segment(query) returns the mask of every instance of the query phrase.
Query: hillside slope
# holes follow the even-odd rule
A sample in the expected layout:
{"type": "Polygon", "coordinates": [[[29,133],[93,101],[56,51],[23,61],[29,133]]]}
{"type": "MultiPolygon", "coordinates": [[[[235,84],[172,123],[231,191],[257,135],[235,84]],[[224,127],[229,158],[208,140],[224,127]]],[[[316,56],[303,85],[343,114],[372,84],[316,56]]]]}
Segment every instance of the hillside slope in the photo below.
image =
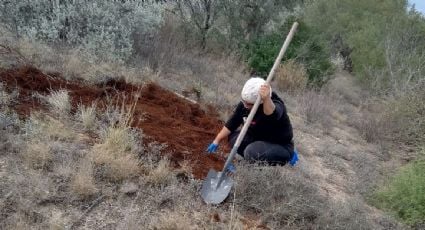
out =
{"type": "MultiPolygon", "coordinates": [[[[0,70],[0,78],[2,85],[2,140],[0,158],[0,195],[1,203],[0,224],[4,228],[113,229],[221,229],[225,228],[236,229],[394,229],[403,228],[398,223],[366,203],[365,197],[382,177],[382,172],[399,161],[393,154],[365,141],[350,120],[361,114],[361,103],[351,103],[362,97],[347,73],[339,73],[331,83],[326,94],[312,95],[308,101],[324,106],[336,106],[321,114],[320,110],[307,112],[306,108],[314,108],[306,102],[306,95],[292,97],[285,94],[284,99],[289,109],[301,161],[294,167],[270,167],[259,165],[250,165],[243,161],[237,162],[236,184],[231,196],[220,206],[205,205],[198,194],[203,179],[210,168],[221,169],[224,157],[220,155],[207,155],[203,152],[222,124],[212,106],[194,104],[152,83],[141,86],[131,85],[121,80],[111,80],[99,85],[89,85],[79,81],[65,81],[57,74],[46,74],[32,67],[23,67],[18,69],[0,70]],[[125,110],[131,117],[128,123],[132,130],[123,129],[136,137],[136,142],[126,143],[122,151],[138,163],[134,173],[119,177],[111,176],[109,170],[118,169],[117,174],[132,169],[131,165],[127,168],[113,159],[97,161],[97,153],[108,154],[106,147],[114,148],[121,143],[119,138],[108,145],[110,130],[120,128],[119,121],[110,118],[125,110]],[[97,111],[95,122],[100,124],[91,130],[83,129],[77,117],[82,106],[90,106],[94,104],[97,111]],[[67,90],[71,107],[68,115],[49,104],[51,94],[60,90],[67,90]],[[320,117],[312,122],[310,112],[320,117]]],[[[124,141],[134,140],[129,135],[124,141]]],[[[229,150],[223,147],[223,154],[229,150]]]]}

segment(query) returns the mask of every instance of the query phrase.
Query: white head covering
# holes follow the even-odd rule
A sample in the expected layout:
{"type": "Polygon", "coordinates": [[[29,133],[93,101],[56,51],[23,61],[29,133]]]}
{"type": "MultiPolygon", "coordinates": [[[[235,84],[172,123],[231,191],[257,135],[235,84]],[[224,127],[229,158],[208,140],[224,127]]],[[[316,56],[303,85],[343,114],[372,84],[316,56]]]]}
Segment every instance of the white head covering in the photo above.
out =
{"type": "Polygon", "coordinates": [[[260,87],[266,82],[265,80],[259,77],[252,77],[254,78],[250,78],[245,84],[242,90],[241,94],[242,100],[246,101],[245,102],[253,104],[256,100],[259,92],[260,87]]]}

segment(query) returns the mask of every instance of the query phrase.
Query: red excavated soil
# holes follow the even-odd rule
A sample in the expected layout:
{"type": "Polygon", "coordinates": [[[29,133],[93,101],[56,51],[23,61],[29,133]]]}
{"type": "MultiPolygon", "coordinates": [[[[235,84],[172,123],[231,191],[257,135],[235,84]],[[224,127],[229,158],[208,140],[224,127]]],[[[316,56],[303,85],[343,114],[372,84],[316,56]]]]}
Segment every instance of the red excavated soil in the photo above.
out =
{"type": "Polygon", "coordinates": [[[134,113],[132,126],[142,129],[148,140],[167,144],[167,154],[176,167],[185,161],[189,162],[194,176],[199,179],[203,179],[210,168],[221,170],[223,166],[223,158],[212,155],[206,155],[205,150],[207,145],[214,137],[222,125],[216,112],[211,108],[206,113],[198,104],[194,104],[152,83],[142,87],[129,84],[121,80],[111,80],[101,85],[95,86],[89,85],[76,81],[67,81],[55,74],[45,74],[34,67],[23,67],[18,69],[0,70],[0,80],[9,92],[15,90],[19,92],[17,100],[12,106],[22,118],[27,117],[33,110],[47,110],[35,95],[37,94],[46,95],[55,90],[64,89],[68,91],[72,99],[73,112],[79,104],[88,105],[95,101],[101,110],[107,103],[121,103],[134,106],[134,113]],[[136,100],[134,99],[140,92],[140,97],[136,100]]]}

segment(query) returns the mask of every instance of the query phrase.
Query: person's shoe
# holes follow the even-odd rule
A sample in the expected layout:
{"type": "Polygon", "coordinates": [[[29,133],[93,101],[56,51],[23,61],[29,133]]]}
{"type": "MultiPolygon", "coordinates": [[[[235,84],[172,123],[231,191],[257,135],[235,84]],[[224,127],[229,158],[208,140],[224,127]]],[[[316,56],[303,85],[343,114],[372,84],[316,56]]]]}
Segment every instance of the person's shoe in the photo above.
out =
{"type": "Polygon", "coordinates": [[[289,162],[289,163],[291,166],[295,166],[298,160],[299,160],[298,155],[298,153],[296,149],[294,149],[293,155],[289,162]]]}

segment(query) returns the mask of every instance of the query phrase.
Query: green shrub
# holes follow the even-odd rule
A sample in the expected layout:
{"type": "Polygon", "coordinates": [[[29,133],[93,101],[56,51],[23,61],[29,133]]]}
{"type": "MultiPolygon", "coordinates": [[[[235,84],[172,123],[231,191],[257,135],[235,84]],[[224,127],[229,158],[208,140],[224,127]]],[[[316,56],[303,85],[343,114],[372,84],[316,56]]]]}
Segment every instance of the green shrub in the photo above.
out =
{"type": "Polygon", "coordinates": [[[413,225],[425,223],[425,168],[425,160],[420,160],[404,166],[394,177],[392,177],[388,184],[376,191],[373,197],[373,202],[379,207],[394,213],[398,217],[408,224],[413,225]]]}
{"type": "Polygon", "coordinates": [[[397,90],[408,91],[424,78],[425,68],[423,64],[418,64],[424,62],[425,30],[425,18],[417,12],[408,9],[408,0],[383,0],[377,5],[375,1],[361,0],[316,0],[307,4],[304,10],[303,18],[308,26],[313,29],[315,34],[325,41],[327,41],[326,46],[331,47],[335,56],[339,52],[335,38],[340,37],[345,45],[352,50],[349,56],[352,61],[352,67],[358,78],[368,87],[372,89],[375,93],[392,94],[397,90]]]}
{"type": "MultiPolygon", "coordinates": [[[[318,37],[313,34],[311,29],[303,22],[298,20],[299,22],[299,27],[292,41],[287,50],[283,60],[293,59],[305,66],[310,84],[318,86],[322,85],[326,81],[326,77],[332,69],[332,66],[329,60],[329,54],[322,44],[318,37]]],[[[250,67],[258,74],[265,77],[272,67],[282,45],[286,35],[289,31],[295,19],[294,17],[290,17],[277,31],[268,35],[262,36],[248,43],[245,47],[245,57],[250,67]]]]}
{"type": "Polygon", "coordinates": [[[421,146],[425,141],[425,86],[395,98],[391,101],[390,101],[385,112],[385,116],[390,135],[391,140],[408,144],[414,146],[421,146]]]}
{"type": "Polygon", "coordinates": [[[62,42],[72,46],[80,46],[99,57],[115,60],[126,60],[132,54],[134,40],[133,36],[136,31],[147,33],[155,29],[162,21],[162,9],[160,5],[152,4],[143,4],[133,1],[118,1],[104,0],[82,1],[81,0],[69,1],[33,0],[35,1],[0,1],[0,22],[5,24],[10,30],[14,32],[20,37],[26,37],[30,40],[36,40],[46,42],[55,43],[62,42]]]}

